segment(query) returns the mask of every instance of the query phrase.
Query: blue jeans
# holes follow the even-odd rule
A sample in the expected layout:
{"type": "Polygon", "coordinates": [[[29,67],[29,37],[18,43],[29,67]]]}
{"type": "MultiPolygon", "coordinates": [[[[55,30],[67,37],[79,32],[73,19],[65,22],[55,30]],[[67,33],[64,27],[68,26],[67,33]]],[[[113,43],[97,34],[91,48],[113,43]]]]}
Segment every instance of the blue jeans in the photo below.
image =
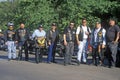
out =
{"type": "Polygon", "coordinates": [[[48,63],[52,61],[52,55],[54,43],[52,43],[48,48],[48,54],[47,61],[48,63]]]}
{"type": "Polygon", "coordinates": [[[24,46],[25,42],[26,41],[20,41],[18,44],[20,50],[23,46],[24,46]]]}

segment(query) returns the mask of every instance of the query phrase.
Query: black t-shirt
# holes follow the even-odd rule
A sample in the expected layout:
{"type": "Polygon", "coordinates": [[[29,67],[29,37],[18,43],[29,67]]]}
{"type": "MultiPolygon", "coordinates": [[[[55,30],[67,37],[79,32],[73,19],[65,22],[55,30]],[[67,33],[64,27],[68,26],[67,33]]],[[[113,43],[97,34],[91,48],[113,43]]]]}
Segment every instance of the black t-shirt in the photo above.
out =
{"type": "Polygon", "coordinates": [[[70,27],[66,27],[64,30],[64,34],[66,35],[66,41],[69,41],[67,42],[72,41],[74,42],[75,40],[75,29],[73,28],[71,29],[70,27]]]}
{"type": "Polygon", "coordinates": [[[9,29],[5,31],[5,41],[14,41],[15,39],[15,30],[9,30],[9,29]]]}
{"type": "Polygon", "coordinates": [[[16,32],[16,37],[17,41],[26,41],[29,37],[29,33],[27,29],[25,28],[19,28],[16,32]]]}
{"type": "Polygon", "coordinates": [[[106,37],[108,43],[109,42],[115,41],[116,37],[118,32],[120,32],[120,30],[119,26],[115,25],[116,26],[110,27],[107,29],[106,37]]]}

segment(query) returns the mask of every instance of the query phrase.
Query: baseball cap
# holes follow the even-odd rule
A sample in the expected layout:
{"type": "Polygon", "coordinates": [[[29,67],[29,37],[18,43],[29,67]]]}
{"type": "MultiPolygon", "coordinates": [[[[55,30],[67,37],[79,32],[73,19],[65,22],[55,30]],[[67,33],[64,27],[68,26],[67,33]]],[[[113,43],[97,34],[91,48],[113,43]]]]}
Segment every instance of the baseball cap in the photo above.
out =
{"type": "Polygon", "coordinates": [[[51,27],[52,26],[57,26],[57,24],[56,23],[52,23],[51,27]]]}
{"type": "Polygon", "coordinates": [[[42,28],[43,28],[43,24],[42,26],[41,24],[37,27],[42,28]]]}

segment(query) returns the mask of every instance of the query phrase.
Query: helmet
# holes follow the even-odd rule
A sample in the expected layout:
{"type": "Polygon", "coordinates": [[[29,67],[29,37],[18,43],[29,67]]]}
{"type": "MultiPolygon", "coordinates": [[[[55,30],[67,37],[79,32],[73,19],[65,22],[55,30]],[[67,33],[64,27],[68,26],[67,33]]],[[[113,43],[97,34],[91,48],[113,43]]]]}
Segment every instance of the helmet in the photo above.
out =
{"type": "Polygon", "coordinates": [[[7,23],[8,28],[10,26],[14,26],[14,23],[10,22],[7,23]]]}

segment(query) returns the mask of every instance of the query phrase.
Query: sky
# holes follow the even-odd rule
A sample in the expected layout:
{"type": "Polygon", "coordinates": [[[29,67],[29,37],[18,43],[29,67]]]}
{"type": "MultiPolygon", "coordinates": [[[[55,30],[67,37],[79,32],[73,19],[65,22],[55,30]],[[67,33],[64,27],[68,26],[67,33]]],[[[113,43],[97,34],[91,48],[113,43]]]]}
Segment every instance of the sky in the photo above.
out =
{"type": "Polygon", "coordinates": [[[5,0],[0,0],[1,1],[7,1],[5,0]]]}

